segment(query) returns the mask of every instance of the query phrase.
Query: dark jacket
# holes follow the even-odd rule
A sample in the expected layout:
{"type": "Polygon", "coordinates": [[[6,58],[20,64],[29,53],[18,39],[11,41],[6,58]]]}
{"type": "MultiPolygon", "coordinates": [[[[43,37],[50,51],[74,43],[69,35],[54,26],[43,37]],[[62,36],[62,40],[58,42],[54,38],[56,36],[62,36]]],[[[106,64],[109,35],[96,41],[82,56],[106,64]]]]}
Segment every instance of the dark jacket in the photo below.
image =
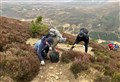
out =
{"type": "Polygon", "coordinates": [[[84,43],[85,48],[85,52],[89,51],[88,50],[89,37],[87,29],[83,28],[79,30],[81,31],[80,32],[77,36],[75,41],[73,45],[76,44],[77,44],[82,41],[84,41],[85,45],[84,43]]]}

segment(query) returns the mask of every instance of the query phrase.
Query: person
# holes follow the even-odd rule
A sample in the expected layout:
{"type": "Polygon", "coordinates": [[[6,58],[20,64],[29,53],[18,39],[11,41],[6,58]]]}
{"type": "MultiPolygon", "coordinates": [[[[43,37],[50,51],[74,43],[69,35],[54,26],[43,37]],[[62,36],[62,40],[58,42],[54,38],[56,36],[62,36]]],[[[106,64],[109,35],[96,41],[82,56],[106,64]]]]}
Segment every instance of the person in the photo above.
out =
{"type": "Polygon", "coordinates": [[[47,36],[43,36],[42,39],[37,42],[34,47],[35,47],[35,49],[37,53],[39,59],[41,63],[41,65],[44,65],[45,63],[44,59],[47,57],[47,54],[50,49],[51,51],[51,46],[53,43],[54,42],[52,37],[45,35],[47,36]]]}
{"type": "Polygon", "coordinates": [[[49,31],[48,36],[54,37],[53,38],[54,42],[52,46],[53,51],[54,50],[58,43],[62,43],[66,41],[66,37],[65,39],[60,32],[55,28],[51,28],[49,31]]]}
{"type": "Polygon", "coordinates": [[[114,43],[112,42],[111,41],[108,45],[109,49],[112,50],[114,49],[114,43]]]}
{"type": "Polygon", "coordinates": [[[116,44],[114,44],[114,48],[115,50],[119,49],[119,46],[116,44]]]}
{"type": "Polygon", "coordinates": [[[86,28],[81,28],[79,34],[78,34],[74,43],[72,47],[71,48],[72,50],[75,46],[75,44],[77,44],[82,41],[86,44],[84,44],[85,48],[85,52],[87,53],[88,49],[89,38],[88,31],[86,28]]]}

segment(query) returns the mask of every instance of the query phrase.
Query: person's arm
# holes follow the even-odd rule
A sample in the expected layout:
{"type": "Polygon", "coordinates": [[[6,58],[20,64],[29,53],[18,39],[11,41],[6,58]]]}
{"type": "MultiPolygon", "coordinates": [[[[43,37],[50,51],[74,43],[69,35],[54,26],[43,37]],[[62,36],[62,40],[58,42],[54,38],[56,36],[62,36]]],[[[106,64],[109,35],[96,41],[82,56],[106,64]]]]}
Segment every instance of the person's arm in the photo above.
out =
{"type": "Polygon", "coordinates": [[[56,45],[57,47],[58,42],[59,41],[55,42],[54,43],[51,47],[52,47],[52,50],[55,50],[56,45]]]}
{"type": "Polygon", "coordinates": [[[79,37],[78,34],[75,41],[70,49],[72,49],[76,46],[74,45],[79,43],[79,37]]]}
{"type": "Polygon", "coordinates": [[[41,52],[42,51],[41,46],[43,45],[39,45],[39,48],[37,49],[37,53],[40,61],[44,60],[43,59],[41,52]]]}

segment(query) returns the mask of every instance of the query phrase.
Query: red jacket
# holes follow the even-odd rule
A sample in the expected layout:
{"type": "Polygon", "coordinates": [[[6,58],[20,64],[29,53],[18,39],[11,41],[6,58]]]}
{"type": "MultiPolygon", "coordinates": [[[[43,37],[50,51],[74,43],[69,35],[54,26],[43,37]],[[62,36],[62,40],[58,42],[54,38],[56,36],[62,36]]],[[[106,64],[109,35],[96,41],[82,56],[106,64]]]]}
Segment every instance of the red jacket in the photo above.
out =
{"type": "Polygon", "coordinates": [[[109,46],[110,50],[113,50],[114,48],[113,44],[110,43],[108,46],[109,46]]]}

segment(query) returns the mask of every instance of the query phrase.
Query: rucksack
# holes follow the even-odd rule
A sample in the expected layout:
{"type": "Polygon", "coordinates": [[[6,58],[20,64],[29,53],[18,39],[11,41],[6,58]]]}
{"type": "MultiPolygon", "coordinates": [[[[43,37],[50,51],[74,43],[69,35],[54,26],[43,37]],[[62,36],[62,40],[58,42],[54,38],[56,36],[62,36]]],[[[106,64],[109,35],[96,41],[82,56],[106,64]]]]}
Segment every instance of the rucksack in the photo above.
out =
{"type": "Polygon", "coordinates": [[[81,31],[87,34],[88,34],[88,30],[85,28],[81,28],[80,31],[81,33],[81,31]]]}
{"type": "Polygon", "coordinates": [[[53,36],[51,37],[56,37],[59,42],[62,43],[66,41],[66,38],[63,38],[61,33],[55,28],[51,28],[49,31],[49,35],[53,36]]]}
{"type": "Polygon", "coordinates": [[[56,29],[52,28],[49,30],[49,34],[54,37],[56,37],[56,29]]]}
{"type": "Polygon", "coordinates": [[[55,51],[52,51],[49,55],[51,62],[56,63],[59,61],[59,53],[55,51]]]}

